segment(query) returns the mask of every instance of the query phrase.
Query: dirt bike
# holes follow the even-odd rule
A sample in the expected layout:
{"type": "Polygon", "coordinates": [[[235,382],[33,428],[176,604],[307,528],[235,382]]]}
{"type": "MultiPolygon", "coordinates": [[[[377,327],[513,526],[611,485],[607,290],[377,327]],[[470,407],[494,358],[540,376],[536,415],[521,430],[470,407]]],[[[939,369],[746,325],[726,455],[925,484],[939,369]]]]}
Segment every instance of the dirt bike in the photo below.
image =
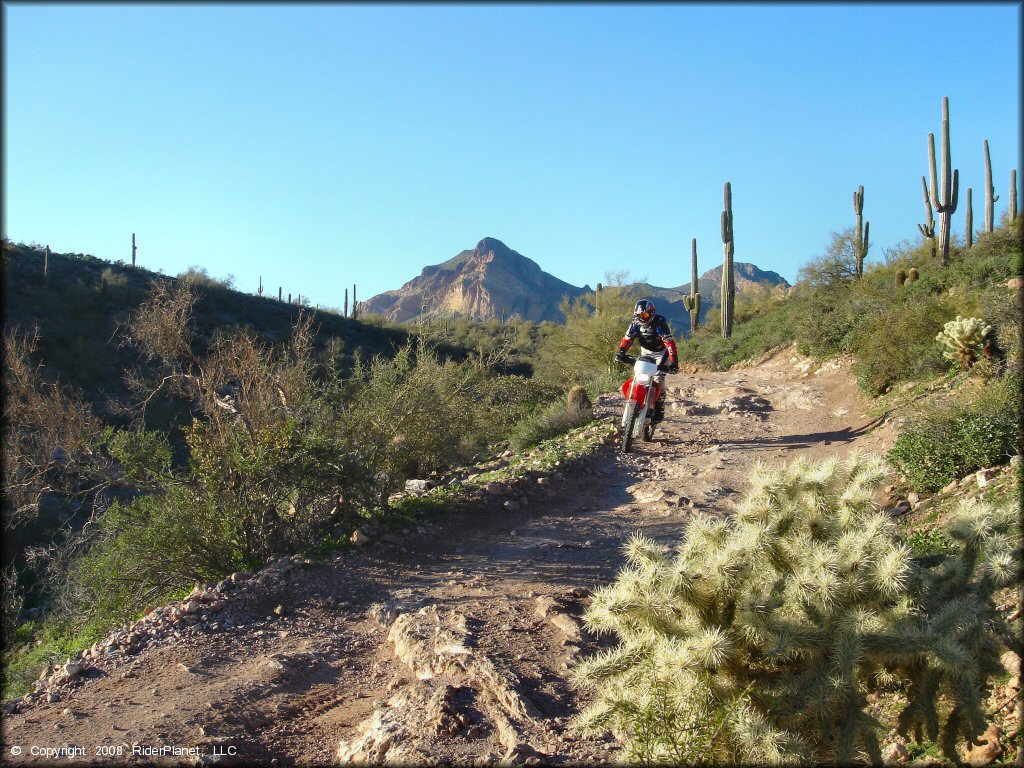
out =
{"type": "Polygon", "coordinates": [[[651,441],[653,434],[653,411],[661,391],[661,386],[657,380],[660,369],[655,355],[643,354],[636,358],[626,355],[618,362],[633,363],[633,376],[622,385],[622,392],[626,400],[621,425],[623,430],[621,450],[624,454],[631,451],[634,438],[640,437],[644,441],[651,441]]]}

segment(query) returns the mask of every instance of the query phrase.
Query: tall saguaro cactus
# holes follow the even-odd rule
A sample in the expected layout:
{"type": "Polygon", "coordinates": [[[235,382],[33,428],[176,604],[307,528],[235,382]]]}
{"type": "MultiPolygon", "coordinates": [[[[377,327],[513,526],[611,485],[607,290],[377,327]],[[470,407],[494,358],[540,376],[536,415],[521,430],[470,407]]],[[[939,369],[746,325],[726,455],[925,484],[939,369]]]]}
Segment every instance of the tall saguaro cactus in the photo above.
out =
{"type": "Polygon", "coordinates": [[[134,232],[132,235],[132,267],[134,268],[136,265],[137,248],[136,245],[136,236],[134,232]]]}
{"type": "Polygon", "coordinates": [[[969,249],[973,244],[973,221],[972,198],[972,188],[968,187],[966,192],[965,231],[965,236],[966,244],[969,249]]]}
{"type": "Polygon", "coordinates": [[[949,116],[948,97],[943,97],[942,108],[942,158],[941,191],[938,185],[938,179],[936,162],[934,134],[928,133],[928,140],[932,202],[936,212],[940,214],[939,245],[942,266],[948,265],[952,213],[956,212],[958,196],[958,169],[952,169],[949,138],[949,116]]]}
{"type": "Polygon", "coordinates": [[[343,316],[348,317],[348,311],[349,295],[348,288],[345,288],[344,299],[343,316]]]}
{"type": "Polygon", "coordinates": [[[989,146],[987,139],[984,140],[986,203],[985,216],[985,233],[991,233],[994,228],[994,204],[999,200],[999,196],[994,193],[989,146]]]}
{"type": "Polygon", "coordinates": [[[859,279],[863,274],[863,265],[869,246],[869,222],[863,222],[864,188],[861,184],[853,196],[853,205],[856,218],[855,250],[856,272],[859,279]]]}
{"type": "Polygon", "coordinates": [[[261,296],[263,295],[263,291],[262,276],[259,277],[258,295],[261,296]]]}
{"type": "Polygon", "coordinates": [[[50,253],[50,248],[47,244],[45,247],[44,253],[43,274],[44,282],[48,281],[48,264],[50,253]]]}
{"type": "Polygon", "coordinates": [[[935,226],[934,222],[932,205],[930,199],[926,177],[922,176],[922,184],[924,201],[926,212],[926,220],[925,224],[918,224],[918,228],[925,240],[930,241],[930,254],[933,259],[936,255],[935,226]]]}
{"type": "Polygon", "coordinates": [[[701,303],[701,299],[698,288],[697,247],[695,237],[692,241],[691,255],[692,269],[691,290],[689,295],[684,295],[683,300],[684,306],[689,313],[690,319],[690,327],[691,335],[696,332],[699,324],[699,316],[701,303]]]}
{"type": "Polygon", "coordinates": [[[352,295],[352,318],[357,320],[358,312],[358,305],[356,289],[356,284],[353,284],[352,295]]]}
{"type": "Polygon", "coordinates": [[[1012,169],[1010,176],[1009,201],[1008,215],[1011,222],[1015,220],[1017,216],[1017,196],[1016,169],[1012,169]]]}
{"type": "Polygon", "coordinates": [[[735,293],[734,268],[734,237],[731,186],[727,181],[724,186],[724,209],[722,213],[722,237],[724,248],[723,269],[721,287],[721,326],[723,338],[731,338],[735,293]]]}

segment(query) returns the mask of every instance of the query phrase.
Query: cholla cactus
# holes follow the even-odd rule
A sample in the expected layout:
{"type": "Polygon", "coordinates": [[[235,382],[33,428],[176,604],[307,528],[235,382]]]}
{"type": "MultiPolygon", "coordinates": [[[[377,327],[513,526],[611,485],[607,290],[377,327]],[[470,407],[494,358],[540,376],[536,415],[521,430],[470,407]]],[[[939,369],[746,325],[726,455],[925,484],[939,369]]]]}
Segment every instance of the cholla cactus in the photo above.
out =
{"type": "Polygon", "coordinates": [[[936,340],[944,344],[946,348],[943,352],[944,357],[958,363],[963,370],[970,370],[978,358],[985,345],[987,338],[992,333],[992,328],[979,318],[964,318],[958,315],[956,319],[945,324],[943,331],[936,336],[936,340]]]}
{"type": "Polygon", "coordinates": [[[844,763],[867,758],[880,763],[879,723],[867,713],[866,693],[883,682],[910,681],[902,725],[912,730],[922,723],[934,734],[936,696],[948,696],[958,713],[942,726],[948,744],[981,733],[981,691],[998,660],[1001,636],[992,634],[998,621],[992,591],[1013,582],[1021,555],[1005,532],[1010,520],[976,508],[965,526],[966,555],[933,574],[917,565],[887,516],[878,512],[872,499],[887,470],[881,462],[855,456],[844,462],[834,459],[813,467],[802,461],[778,468],[757,464],[749,491],[731,520],[699,514],[688,524],[685,540],[670,551],[638,533],[626,546],[628,562],[615,583],[597,590],[585,620],[592,631],[617,633],[621,644],[584,661],[574,672],[577,683],[597,685],[600,698],[576,722],[584,730],[610,728],[627,742],[627,760],[691,763],[697,761],[776,763],[806,760],[844,763]]]}

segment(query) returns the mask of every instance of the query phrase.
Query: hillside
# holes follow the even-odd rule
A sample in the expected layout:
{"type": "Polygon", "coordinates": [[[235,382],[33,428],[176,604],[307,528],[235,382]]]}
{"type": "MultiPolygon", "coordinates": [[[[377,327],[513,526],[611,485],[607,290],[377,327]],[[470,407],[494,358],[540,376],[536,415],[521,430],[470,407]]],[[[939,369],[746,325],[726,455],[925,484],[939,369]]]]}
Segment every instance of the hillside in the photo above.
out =
{"type": "MultiPolygon", "coordinates": [[[[131,350],[118,345],[118,328],[146,297],[153,281],[176,278],[117,262],[113,263],[84,254],[50,253],[47,280],[42,279],[42,254],[30,247],[4,241],[2,248],[4,331],[39,329],[38,357],[49,377],[77,386],[101,409],[107,397],[123,397],[123,374],[139,360],[131,350]]],[[[271,344],[286,340],[299,313],[313,317],[318,351],[322,352],[332,338],[342,342],[342,365],[349,365],[356,351],[365,359],[377,354],[390,354],[410,337],[405,329],[366,323],[339,314],[233,290],[227,284],[198,274],[199,300],[195,306],[195,322],[200,355],[218,332],[246,329],[271,344]]],[[[449,349],[456,357],[465,350],[449,349]]]]}

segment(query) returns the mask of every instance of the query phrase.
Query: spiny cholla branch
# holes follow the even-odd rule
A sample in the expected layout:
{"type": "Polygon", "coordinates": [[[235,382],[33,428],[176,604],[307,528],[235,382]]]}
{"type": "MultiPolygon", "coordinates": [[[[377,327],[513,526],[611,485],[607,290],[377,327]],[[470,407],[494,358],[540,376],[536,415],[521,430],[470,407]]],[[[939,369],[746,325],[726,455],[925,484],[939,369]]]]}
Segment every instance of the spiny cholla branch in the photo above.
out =
{"type": "Polygon", "coordinates": [[[992,593],[1013,581],[1021,564],[1020,540],[1010,535],[1012,516],[983,505],[964,509],[953,531],[963,550],[939,567],[925,568],[914,559],[889,518],[879,512],[872,500],[887,470],[881,461],[856,456],[813,466],[802,461],[778,468],[757,464],[749,490],[731,520],[699,514],[687,526],[685,538],[671,550],[636,534],[626,545],[627,562],[615,583],[597,590],[585,620],[590,629],[617,634],[619,646],[582,662],[574,673],[577,683],[599,688],[598,702],[579,719],[581,728],[610,728],[628,743],[629,758],[656,761],[790,762],[797,759],[833,762],[880,761],[880,724],[867,714],[866,693],[882,681],[902,680],[909,688],[901,724],[906,730],[925,725],[934,739],[942,729],[948,747],[985,729],[979,705],[987,678],[997,669],[1001,645],[1012,643],[1000,629],[992,593]],[[959,713],[939,728],[934,702],[939,695],[948,696],[959,713]]]}

